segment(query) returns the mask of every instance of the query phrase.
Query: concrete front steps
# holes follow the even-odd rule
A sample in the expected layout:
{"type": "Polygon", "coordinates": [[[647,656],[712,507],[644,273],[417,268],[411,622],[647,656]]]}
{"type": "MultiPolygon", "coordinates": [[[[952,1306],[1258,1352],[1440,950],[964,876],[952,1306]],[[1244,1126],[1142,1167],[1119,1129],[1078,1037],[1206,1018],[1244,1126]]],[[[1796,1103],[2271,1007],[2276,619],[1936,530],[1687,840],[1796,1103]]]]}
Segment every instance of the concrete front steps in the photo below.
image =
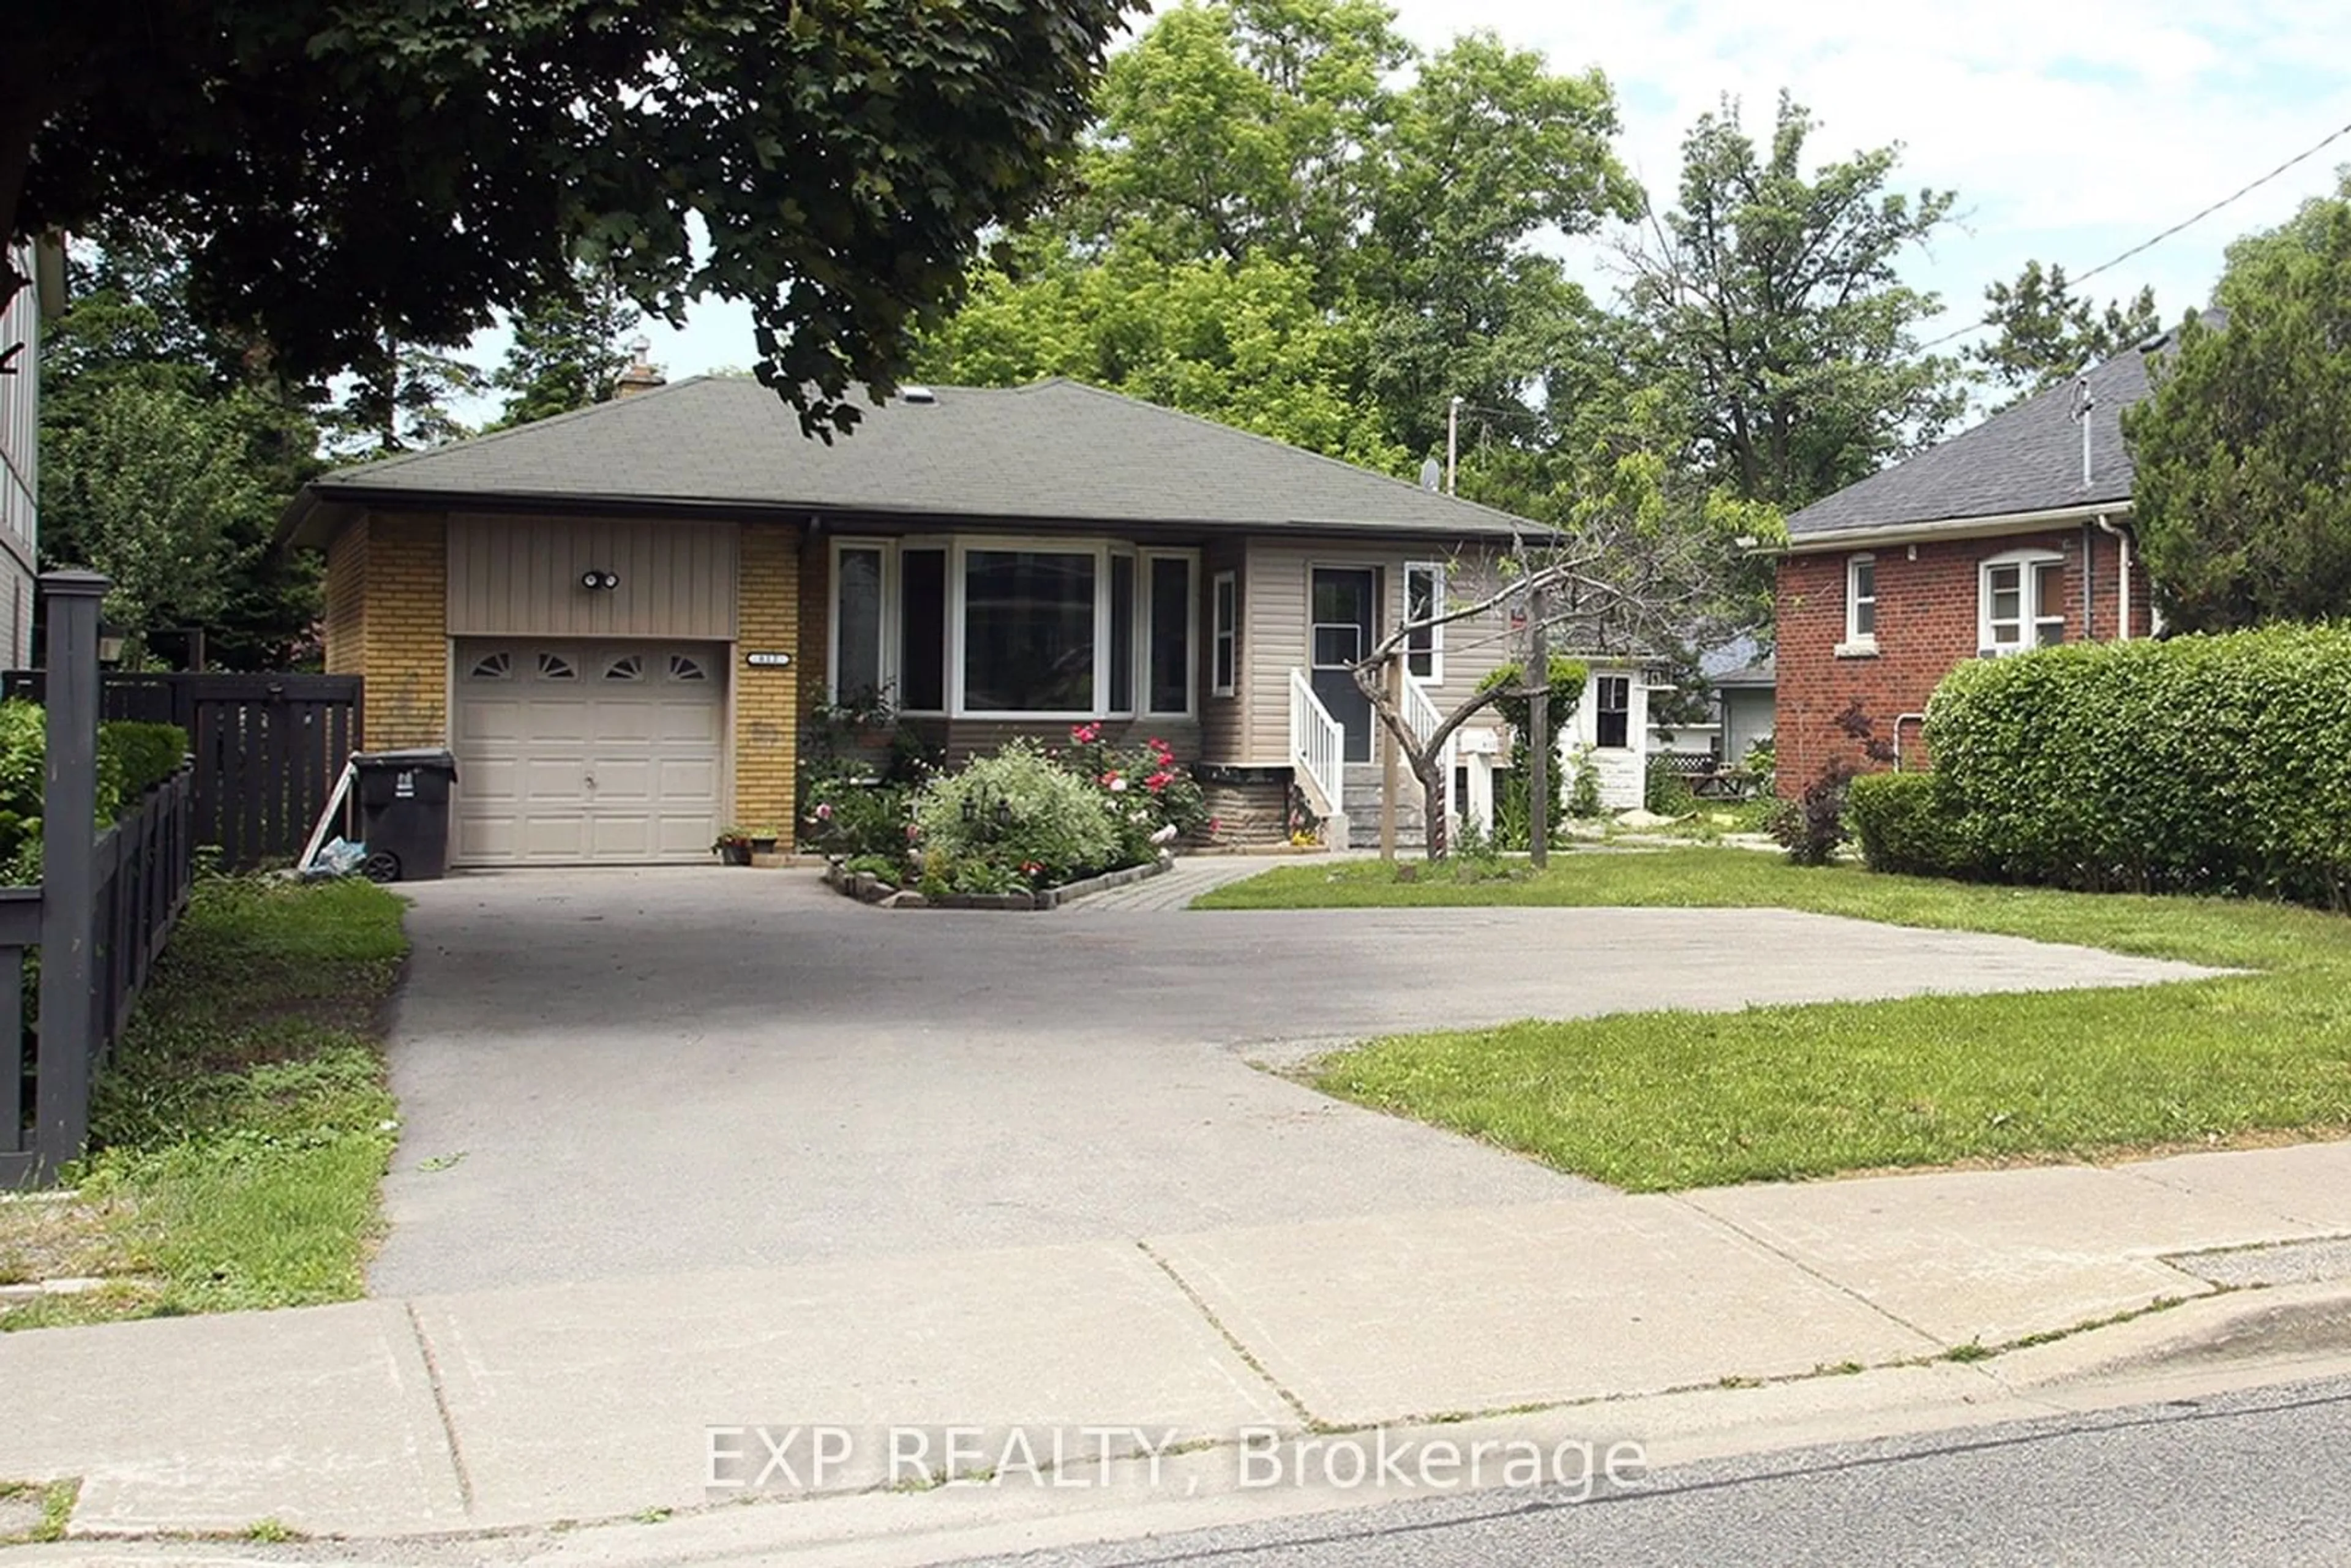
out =
{"type": "MultiPolygon", "coordinates": [[[[1384,769],[1376,763],[1349,763],[1345,768],[1343,783],[1345,811],[1348,825],[1347,846],[1359,849],[1378,847],[1384,769]]],[[[1397,841],[1400,847],[1420,848],[1426,844],[1426,817],[1420,788],[1408,770],[1400,768],[1396,817],[1397,841]]]]}

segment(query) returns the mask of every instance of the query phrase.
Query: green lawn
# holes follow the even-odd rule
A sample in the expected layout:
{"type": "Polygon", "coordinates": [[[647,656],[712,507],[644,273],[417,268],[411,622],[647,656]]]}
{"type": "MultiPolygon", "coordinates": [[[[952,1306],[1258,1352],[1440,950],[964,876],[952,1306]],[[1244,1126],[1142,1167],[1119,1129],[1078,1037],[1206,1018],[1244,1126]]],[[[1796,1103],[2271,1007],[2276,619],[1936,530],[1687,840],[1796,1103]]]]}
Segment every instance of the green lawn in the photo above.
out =
{"type": "Polygon", "coordinates": [[[2261,972],[2144,988],[1756,1008],[1728,1015],[1670,1011],[1377,1040],[1324,1061],[1311,1081],[1332,1094],[1461,1131],[1628,1189],[1649,1190],[1955,1162],[2084,1156],[2351,1132],[2351,920],[2311,910],[2212,900],[2087,895],[1880,876],[1849,866],[1804,871],[1753,851],[1684,849],[1651,852],[1561,854],[1546,874],[1356,863],[1288,866],[1203,895],[1196,907],[1234,909],[1518,904],[1781,907],[1920,926],[2000,933],[2261,972]]]}
{"type": "Polygon", "coordinates": [[[378,1186],[393,1144],[394,1103],[386,1086],[377,1025],[405,952],[400,900],[360,880],[304,886],[218,878],[201,883],[100,1082],[93,1113],[93,1153],[80,1172],[75,1202],[0,1204],[0,1282],[65,1276],[105,1277],[105,1290],[0,1307],[0,1328],[329,1301],[360,1295],[364,1260],[379,1227],[378,1186]]]}

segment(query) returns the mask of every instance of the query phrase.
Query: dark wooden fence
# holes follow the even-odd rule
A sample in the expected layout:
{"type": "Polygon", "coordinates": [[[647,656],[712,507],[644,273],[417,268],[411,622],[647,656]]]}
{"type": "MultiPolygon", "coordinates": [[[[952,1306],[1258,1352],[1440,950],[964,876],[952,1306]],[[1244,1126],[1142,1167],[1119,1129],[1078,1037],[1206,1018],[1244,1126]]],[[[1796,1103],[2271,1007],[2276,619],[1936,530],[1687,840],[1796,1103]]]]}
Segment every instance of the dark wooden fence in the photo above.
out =
{"type": "Polygon", "coordinates": [[[59,676],[47,693],[41,887],[0,889],[0,1187],[52,1179],[85,1148],[94,1074],[129,1020],[131,1009],[190,894],[195,832],[193,769],[183,768],[102,830],[94,820],[100,686],[96,655],[98,612],[107,580],[87,572],[58,572],[40,579],[47,604],[48,665],[59,676]],[[26,1030],[24,1005],[26,954],[40,951],[37,1027],[26,1030]]]}
{"type": "MultiPolygon", "coordinates": [[[[102,681],[101,707],[105,719],[176,724],[186,732],[194,766],[193,807],[196,842],[218,847],[225,870],[298,857],[349,756],[362,746],[360,677],[309,674],[107,674],[102,681]]],[[[0,695],[40,701],[46,686],[40,671],[0,675],[0,695]]]]}

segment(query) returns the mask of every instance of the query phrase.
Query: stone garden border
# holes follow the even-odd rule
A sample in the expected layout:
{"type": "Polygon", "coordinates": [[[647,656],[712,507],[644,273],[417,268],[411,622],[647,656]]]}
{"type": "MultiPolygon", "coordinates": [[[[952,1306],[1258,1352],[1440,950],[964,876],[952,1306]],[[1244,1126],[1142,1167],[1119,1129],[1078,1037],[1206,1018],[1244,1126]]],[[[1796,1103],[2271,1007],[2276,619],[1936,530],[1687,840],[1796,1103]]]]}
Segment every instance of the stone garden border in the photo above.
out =
{"type": "Polygon", "coordinates": [[[1118,869],[1061,886],[1028,892],[982,894],[954,894],[934,900],[914,889],[903,889],[869,873],[849,873],[838,858],[828,861],[823,881],[842,894],[868,904],[892,908],[924,907],[1028,911],[1053,909],[1080,897],[1139,882],[1171,870],[1175,857],[1163,851],[1155,861],[1144,865],[1118,869]]]}

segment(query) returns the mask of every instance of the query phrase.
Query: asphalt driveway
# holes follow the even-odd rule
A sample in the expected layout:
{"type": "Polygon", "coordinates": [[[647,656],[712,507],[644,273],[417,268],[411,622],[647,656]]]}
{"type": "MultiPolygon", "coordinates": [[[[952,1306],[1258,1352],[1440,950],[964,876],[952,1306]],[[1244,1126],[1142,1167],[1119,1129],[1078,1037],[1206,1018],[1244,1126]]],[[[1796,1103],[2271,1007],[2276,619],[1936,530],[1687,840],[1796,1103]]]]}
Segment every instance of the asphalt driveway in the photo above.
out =
{"type": "Polygon", "coordinates": [[[411,887],[413,955],[390,1053],[403,1130],[386,1194],[392,1231],[371,1277],[378,1293],[405,1295],[559,1281],[1156,1233],[1395,1210],[1570,1198],[1602,1189],[1451,1134],[1339,1103],[1249,1064],[1280,1042],[1623,1010],[2141,982],[2189,973],[2179,967],[2002,937],[1910,930],[1781,911],[1510,909],[1207,913],[1130,908],[1029,915],[867,909],[835,896],[808,873],[694,870],[477,875],[411,887]]]}

